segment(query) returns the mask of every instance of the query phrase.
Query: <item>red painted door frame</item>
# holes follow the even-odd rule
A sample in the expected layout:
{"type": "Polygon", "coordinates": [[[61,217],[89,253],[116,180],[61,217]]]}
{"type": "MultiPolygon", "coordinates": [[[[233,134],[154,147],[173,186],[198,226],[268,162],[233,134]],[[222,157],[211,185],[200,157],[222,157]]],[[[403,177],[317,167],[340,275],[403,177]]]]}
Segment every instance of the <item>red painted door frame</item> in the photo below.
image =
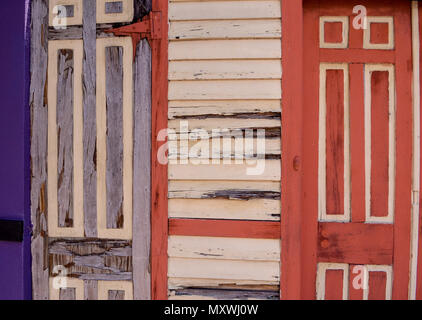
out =
{"type": "MultiPolygon", "coordinates": [[[[282,41],[282,63],[283,67],[282,90],[283,94],[282,105],[283,114],[282,119],[282,202],[281,235],[282,239],[281,264],[281,299],[315,299],[315,285],[317,256],[318,224],[316,210],[316,204],[309,191],[315,187],[314,182],[307,179],[315,168],[315,159],[307,153],[312,144],[303,131],[304,126],[313,127],[311,122],[318,118],[317,114],[313,118],[309,116],[309,110],[304,114],[305,100],[310,97],[309,93],[305,93],[305,82],[308,72],[318,72],[318,70],[305,69],[305,62],[304,49],[307,55],[311,55],[312,48],[306,47],[304,41],[304,0],[283,0],[282,5],[283,36],[282,41]]],[[[396,164],[400,178],[396,182],[396,216],[394,227],[394,250],[400,257],[394,262],[394,269],[393,298],[407,299],[409,261],[410,229],[410,199],[397,197],[399,191],[411,186],[411,173],[403,172],[411,166],[411,162],[407,157],[398,158],[396,164]]],[[[408,106],[402,106],[402,110],[398,109],[397,116],[397,123],[402,122],[397,129],[397,153],[408,154],[411,147],[411,120],[405,128],[410,113],[412,115],[411,100],[408,106]]],[[[397,82],[397,90],[399,95],[411,87],[411,80],[406,77],[397,82]]],[[[410,43],[402,38],[396,36],[396,45],[407,47],[410,43]]],[[[406,70],[410,67],[402,62],[407,60],[403,58],[400,66],[396,66],[400,70],[406,70]]],[[[336,51],[331,55],[327,51],[327,58],[336,58],[336,51]]],[[[386,1],[386,5],[393,5],[392,1],[386,1]]],[[[396,60],[391,55],[392,62],[396,60]]],[[[385,59],[389,58],[388,51],[385,59]]]]}

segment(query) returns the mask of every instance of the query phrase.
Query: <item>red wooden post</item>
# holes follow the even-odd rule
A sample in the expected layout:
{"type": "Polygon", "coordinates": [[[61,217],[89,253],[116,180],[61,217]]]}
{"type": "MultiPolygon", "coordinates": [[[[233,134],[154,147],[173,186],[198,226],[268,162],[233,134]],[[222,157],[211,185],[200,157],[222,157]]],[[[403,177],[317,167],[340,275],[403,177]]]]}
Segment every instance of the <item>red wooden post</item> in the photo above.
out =
{"type": "Polygon", "coordinates": [[[302,156],[302,128],[303,86],[303,15],[302,0],[282,0],[282,20],[283,26],[282,49],[282,65],[283,69],[282,86],[282,149],[281,198],[282,205],[281,226],[282,243],[281,248],[281,276],[280,295],[281,299],[301,299],[301,256],[302,230],[301,226],[302,216],[302,180],[304,160],[302,156]]]}
{"type": "Polygon", "coordinates": [[[167,256],[168,240],[168,169],[167,165],[159,163],[157,156],[160,145],[164,143],[157,140],[160,130],[168,128],[168,0],[152,0],[152,11],[157,11],[161,12],[161,26],[162,36],[160,40],[152,41],[152,126],[151,175],[152,179],[151,186],[151,229],[152,233],[151,250],[151,262],[152,268],[151,272],[152,300],[162,300],[167,299],[167,280],[168,260],[167,256]]]}

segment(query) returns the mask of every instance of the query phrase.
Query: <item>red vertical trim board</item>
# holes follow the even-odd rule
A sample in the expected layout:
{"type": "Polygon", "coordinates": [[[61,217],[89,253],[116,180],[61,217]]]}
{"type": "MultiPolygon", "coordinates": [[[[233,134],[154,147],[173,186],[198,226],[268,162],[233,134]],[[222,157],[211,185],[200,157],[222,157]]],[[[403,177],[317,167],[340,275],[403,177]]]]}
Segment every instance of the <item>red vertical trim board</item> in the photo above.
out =
{"type": "Polygon", "coordinates": [[[168,167],[158,162],[157,156],[159,148],[164,142],[157,139],[160,130],[168,128],[168,0],[152,0],[152,11],[157,11],[161,12],[161,39],[151,41],[152,59],[152,140],[151,161],[152,165],[151,172],[151,235],[152,239],[151,244],[151,291],[153,300],[163,300],[167,299],[167,282],[168,260],[167,256],[168,238],[168,167]]]}
{"type": "Polygon", "coordinates": [[[282,102],[282,151],[283,155],[281,181],[281,200],[282,204],[281,229],[282,238],[281,263],[281,276],[280,295],[281,299],[301,299],[301,248],[302,182],[303,167],[302,163],[302,140],[303,66],[303,9],[301,0],[282,0],[282,9],[283,34],[282,41],[282,65],[283,69],[282,86],[283,97],[282,102]]]}
{"type": "MultiPolygon", "coordinates": [[[[418,300],[422,300],[422,232],[419,232],[418,247],[417,275],[416,298],[418,300]]],[[[422,6],[420,3],[418,8],[419,22],[419,38],[422,43],[422,6]]],[[[422,227],[422,191],[419,194],[419,208],[420,212],[419,217],[419,227],[422,227]]],[[[420,72],[422,75],[422,54],[420,57],[420,72]]],[[[420,116],[420,120],[422,124],[422,111],[420,116]]],[[[422,96],[422,85],[419,89],[422,96]]],[[[419,181],[422,183],[422,174],[419,181]]],[[[421,140],[421,149],[422,147],[422,138],[421,140]]],[[[422,165],[422,158],[421,163],[422,165]]]]}
{"type": "MultiPolygon", "coordinates": [[[[412,52],[411,37],[403,37],[397,36],[395,41],[396,51],[396,99],[397,103],[396,108],[396,164],[395,197],[394,237],[393,292],[392,299],[408,299],[408,293],[410,262],[411,209],[412,165],[412,117],[413,113],[412,106],[412,81],[411,72],[412,68],[411,61],[412,52]]],[[[402,34],[411,35],[411,28],[410,1],[403,1],[396,4],[394,8],[395,12],[395,21],[397,34],[402,34]]]]}
{"type": "Polygon", "coordinates": [[[302,299],[315,299],[316,295],[317,248],[318,244],[318,166],[319,130],[319,85],[319,71],[320,65],[319,46],[317,42],[319,38],[319,12],[320,10],[318,1],[307,1],[303,10],[304,14],[304,30],[305,40],[304,49],[307,58],[303,60],[303,68],[307,75],[303,79],[304,86],[302,94],[304,96],[303,113],[303,122],[301,126],[303,131],[303,159],[302,198],[299,199],[302,203],[302,257],[301,263],[302,281],[302,299]]]}
{"type": "Polygon", "coordinates": [[[351,175],[351,209],[352,213],[351,218],[352,222],[365,222],[365,202],[361,199],[365,199],[365,143],[364,120],[364,90],[363,85],[364,81],[363,77],[364,73],[364,64],[349,64],[350,80],[350,121],[351,175]]]}

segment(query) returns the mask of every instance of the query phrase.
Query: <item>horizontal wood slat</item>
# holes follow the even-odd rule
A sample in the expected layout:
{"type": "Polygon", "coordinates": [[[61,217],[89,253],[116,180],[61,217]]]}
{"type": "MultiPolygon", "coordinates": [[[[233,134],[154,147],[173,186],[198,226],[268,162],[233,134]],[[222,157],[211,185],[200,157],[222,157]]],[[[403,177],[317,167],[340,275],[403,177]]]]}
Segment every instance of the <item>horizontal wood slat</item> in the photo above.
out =
{"type": "Polygon", "coordinates": [[[257,198],[276,199],[280,199],[280,191],[281,187],[280,182],[262,181],[206,181],[184,180],[177,181],[169,181],[169,198],[203,199],[212,199],[216,198],[223,199],[244,199],[244,200],[257,198]]]}
{"type": "Polygon", "coordinates": [[[240,99],[281,99],[281,80],[230,80],[218,81],[214,80],[204,81],[188,81],[171,81],[169,84],[169,100],[185,100],[240,99]]]}
{"type": "Polygon", "coordinates": [[[218,237],[243,238],[256,239],[280,239],[280,222],[249,221],[219,220],[180,219],[169,219],[169,235],[201,236],[218,237]]]}
{"type": "Polygon", "coordinates": [[[169,199],[169,217],[174,218],[188,218],[211,219],[247,220],[271,220],[275,221],[280,220],[280,213],[281,209],[279,200],[261,199],[243,200],[209,199],[169,199]]]}
{"type": "Polygon", "coordinates": [[[351,223],[319,223],[318,258],[319,262],[334,262],[356,264],[372,264],[391,265],[393,262],[393,226],[388,224],[373,224],[351,223]]]}
{"type": "Polygon", "coordinates": [[[169,179],[174,180],[240,180],[279,181],[281,168],[280,160],[263,160],[263,170],[256,175],[248,174],[248,170],[257,170],[256,168],[260,166],[260,164],[254,163],[250,165],[246,164],[226,164],[212,165],[214,164],[205,165],[185,164],[169,165],[169,179]]]}
{"type": "Polygon", "coordinates": [[[170,40],[184,40],[207,39],[240,39],[244,38],[251,39],[268,38],[281,39],[281,23],[280,19],[266,19],[264,20],[229,20],[207,21],[190,21],[170,22],[169,37],[170,40]]]}
{"type": "Polygon", "coordinates": [[[169,3],[169,17],[170,21],[181,20],[199,20],[214,19],[218,20],[223,19],[270,18],[279,18],[281,15],[280,1],[213,1],[209,2],[202,1],[198,2],[185,2],[169,3]]]}
{"type": "Polygon", "coordinates": [[[169,65],[169,80],[197,80],[242,79],[281,79],[281,60],[214,60],[212,61],[171,61],[169,65]]]}
{"type": "Polygon", "coordinates": [[[169,277],[209,278],[249,280],[254,280],[271,281],[278,280],[280,271],[279,262],[267,261],[252,261],[230,260],[195,259],[183,258],[174,258],[170,257],[168,273],[169,277]]]}
{"type": "Polygon", "coordinates": [[[274,291],[267,291],[245,290],[229,290],[207,289],[189,289],[172,290],[169,296],[169,300],[279,300],[279,293],[274,291]]]}
{"type": "Polygon", "coordinates": [[[171,41],[169,44],[169,60],[192,60],[211,59],[215,60],[222,59],[281,59],[281,39],[234,39],[232,40],[206,40],[184,41],[171,41]]]}
{"type": "Polygon", "coordinates": [[[237,260],[266,261],[279,261],[280,257],[280,240],[272,239],[243,239],[220,237],[204,237],[182,236],[169,236],[169,256],[183,258],[210,259],[237,260]]]}
{"type": "Polygon", "coordinates": [[[277,99],[272,100],[180,100],[182,101],[175,100],[169,101],[169,119],[175,119],[173,118],[204,115],[218,115],[222,116],[239,114],[252,113],[258,114],[270,112],[281,112],[281,102],[277,99]]]}

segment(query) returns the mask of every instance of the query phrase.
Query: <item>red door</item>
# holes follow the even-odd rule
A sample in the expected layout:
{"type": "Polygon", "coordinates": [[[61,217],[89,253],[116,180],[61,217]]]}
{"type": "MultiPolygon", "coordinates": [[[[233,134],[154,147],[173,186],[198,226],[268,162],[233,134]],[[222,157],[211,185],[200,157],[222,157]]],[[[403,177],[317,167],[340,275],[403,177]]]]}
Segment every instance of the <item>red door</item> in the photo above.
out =
{"type": "Polygon", "coordinates": [[[367,16],[366,27],[353,11],[356,1],[324,1],[310,0],[304,2],[304,81],[305,85],[303,137],[304,141],[303,222],[303,253],[302,286],[303,298],[310,299],[408,299],[410,247],[412,160],[412,86],[411,1],[358,1],[365,7],[367,16]]]}

